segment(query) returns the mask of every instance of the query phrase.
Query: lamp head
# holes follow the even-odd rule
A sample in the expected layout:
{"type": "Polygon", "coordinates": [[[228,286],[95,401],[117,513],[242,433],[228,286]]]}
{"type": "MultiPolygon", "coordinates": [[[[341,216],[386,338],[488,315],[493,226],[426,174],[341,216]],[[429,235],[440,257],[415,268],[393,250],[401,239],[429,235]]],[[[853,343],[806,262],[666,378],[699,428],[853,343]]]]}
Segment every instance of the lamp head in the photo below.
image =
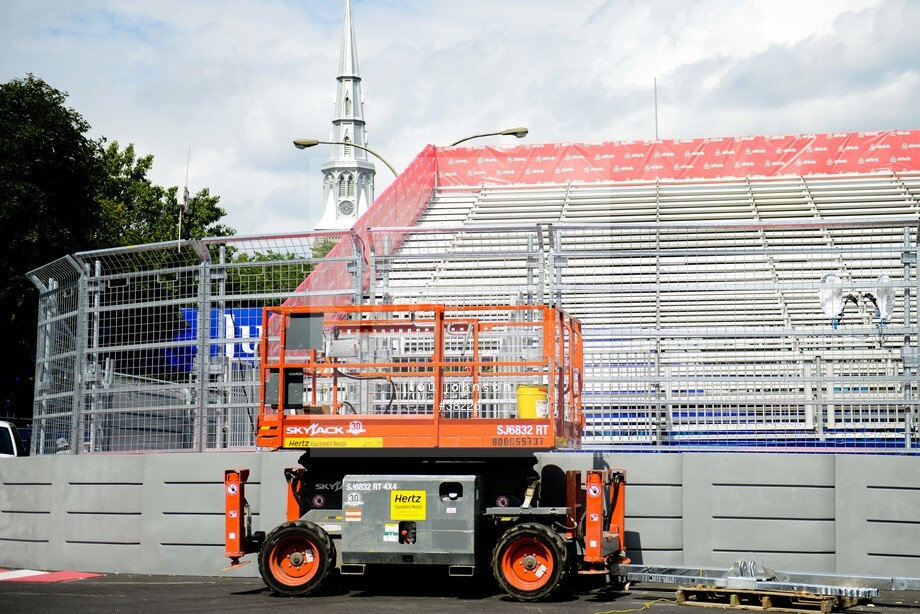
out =
{"type": "Polygon", "coordinates": [[[296,139],[292,142],[297,149],[306,149],[306,148],[315,146],[320,143],[318,140],[310,139],[296,139]]]}
{"type": "Polygon", "coordinates": [[[510,135],[514,136],[518,138],[522,138],[528,134],[529,130],[525,127],[516,127],[503,130],[500,134],[504,136],[510,135]]]}

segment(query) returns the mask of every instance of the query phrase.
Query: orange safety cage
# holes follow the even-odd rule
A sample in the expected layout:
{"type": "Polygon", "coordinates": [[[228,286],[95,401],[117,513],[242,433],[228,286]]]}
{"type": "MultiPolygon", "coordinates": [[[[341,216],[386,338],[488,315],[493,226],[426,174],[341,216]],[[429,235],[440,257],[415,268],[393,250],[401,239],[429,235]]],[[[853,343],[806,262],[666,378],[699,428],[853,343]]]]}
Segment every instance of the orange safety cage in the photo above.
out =
{"type": "Polygon", "coordinates": [[[582,411],[583,359],[581,323],[560,309],[546,306],[456,306],[420,305],[286,306],[264,308],[265,333],[261,342],[261,397],[257,444],[269,448],[484,448],[546,449],[579,446],[584,422],[582,411]]]}

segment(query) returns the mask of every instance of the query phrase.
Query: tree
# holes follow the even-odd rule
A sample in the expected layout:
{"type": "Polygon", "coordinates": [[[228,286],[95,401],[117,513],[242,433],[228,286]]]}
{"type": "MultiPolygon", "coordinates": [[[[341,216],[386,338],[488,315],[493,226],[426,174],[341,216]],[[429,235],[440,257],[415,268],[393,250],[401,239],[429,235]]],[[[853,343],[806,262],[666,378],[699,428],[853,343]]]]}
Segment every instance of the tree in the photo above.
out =
{"type": "MultiPolygon", "coordinates": [[[[175,186],[167,189],[154,185],[147,176],[153,165],[153,155],[137,157],[132,143],[121,151],[117,140],[101,150],[100,159],[103,171],[97,196],[101,211],[101,221],[96,239],[101,246],[130,245],[176,240],[178,236],[179,208],[177,200],[178,190],[175,186]]],[[[235,230],[217,222],[226,215],[225,210],[218,206],[219,197],[211,195],[206,187],[201,190],[191,199],[182,215],[182,238],[195,238],[232,235],[235,230]]]]}
{"type": "MultiPolygon", "coordinates": [[[[106,139],[94,140],[87,136],[91,126],[75,111],[66,106],[67,95],[30,74],[0,85],[0,227],[9,229],[0,250],[0,266],[5,273],[0,279],[0,335],[8,343],[6,367],[0,374],[0,416],[30,417],[32,409],[37,306],[35,290],[26,278],[26,273],[68,253],[99,248],[174,240],[178,238],[177,186],[167,189],[153,184],[147,176],[153,164],[153,156],[137,156],[133,144],[121,149],[116,141],[106,146],[106,139]]],[[[219,223],[226,212],[218,206],[219,198],[202,188],[183,213],[182,238],[233,234],[233,229],[219,223]]],[[[137,312],[137,318],[151,317],[150,313],[137,312]]]]}
{"type": "Polygon", "coordinates": [[[25,78],[0,85],[0,227],[7,229],[0,250],[0,315],[0,337],[5,340],[8,359],[0,377],[2,407],[0,413],[15,416],[31,416],[37,313],[34,289],[25,277],[26,273],[60,255],[95,246],[93,234],[100,216],[95,196],[101,169],[97,154],[98,144],[86,136],[90,126],[77,112],[65,106],[66,95],[30,74],[25,78]]]}
{"type": "MultiPolygon", "coordinates": [[[[117,141],[99,149],[103,172],[98,188],[97,199],[102,213],[97,238],[103,246],[132,245],[178,240],[180,208],[177,201],[178,187],[167,189],[154,185],[147,176],[153,165],[153,155],[137,157],[133,143],[121,150],[117,141]]],[[[102,306],[119,308],[103,312],[100,323],[102,347],[129,347],[140,348],[115,352],[110,357],[117,372],[135,375],[162,375],[168,356],[155,345],[167,340],[182,320],[179,309],[161,303],[178,297],[182,287],[192,283],[187,278],[194,275],[194,270],[177,273],[185,283],[143,276],[133,279],[128,297],[126,288],[109,288],[101,296],[102,306]],[[147,304],[124,308],[134,302],[147,304]]],[[[206,187],[191,198],[182,214],[182,239],[234,234],[233,229],[218,223],[226,212],[218,206],[219,197],[210,195],[206,187]]],[[[175,251],[164,250],[147,254],[145,264],[139,265],[138,272],[174,266],[175,251]]],[[[197,259],[192,252],[183,252],[189,266],[196,264],[197,259]]]]}
{"type": "Polygon", "coordinates": [[[251,252],[237,251],[232,247],[228,248],[227,258],[234,266],[228,268],[226,279],[226,291],[229,296],[250,295],[277,295],[273,297],[260,296],[255,302],[248,299],[243,301],[235,300],[229,306],[236,307],[245,307],[282,304],[289,294],[295,291],[300,284],[304,282],[316,267],[318,260],[322,260],[338,243],[343,237],[337,236],[330,236],[318,240],[311,246],[311,256],[307,257],[291,252],[283,252],[270,249],[251,252]]]}

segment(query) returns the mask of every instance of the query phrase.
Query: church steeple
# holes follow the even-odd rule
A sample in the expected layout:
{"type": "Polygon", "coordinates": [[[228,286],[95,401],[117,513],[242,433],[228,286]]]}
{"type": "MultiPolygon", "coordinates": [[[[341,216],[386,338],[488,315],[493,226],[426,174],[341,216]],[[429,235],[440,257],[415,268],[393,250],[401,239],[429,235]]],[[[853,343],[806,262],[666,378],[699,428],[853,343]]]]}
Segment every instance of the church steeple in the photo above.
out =
{"type": "MultiPolygon", "coordinates": [[[[375,169],[364,150],[348,145],[334,145],[332,161],[321,166],[324,176],[324,214],[316,228],[322,230],[350,228],[361,214],[365,212],[374,199],[374,183],[375,169]]],[[[346,0],[342,43],[331,141],[356,144],[367,147],[367,142],[363,109],[363,98],[350,0],[346,0]]]]}
{"type": "Polygon", "coordinates": [[[343,37],[340,58],[339,77],[350,76],[360,80],[358,67],[357,50],[354,33],[350,4],[350,0],[346,0],[345,7],[345,11],[343,37]]]}

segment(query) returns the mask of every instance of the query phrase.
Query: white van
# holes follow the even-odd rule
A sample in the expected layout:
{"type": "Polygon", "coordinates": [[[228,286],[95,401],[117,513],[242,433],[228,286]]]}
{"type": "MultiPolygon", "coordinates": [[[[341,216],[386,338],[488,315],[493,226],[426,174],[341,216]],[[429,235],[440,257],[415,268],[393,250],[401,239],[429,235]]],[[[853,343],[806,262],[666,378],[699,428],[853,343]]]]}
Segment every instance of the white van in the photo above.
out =
{"type": "Polygon", "coordinates": [[[14,425],[5,421],[0,421],[0,458],[28,456],[28,452],[25,447],[18,431],[14,425]]]}

